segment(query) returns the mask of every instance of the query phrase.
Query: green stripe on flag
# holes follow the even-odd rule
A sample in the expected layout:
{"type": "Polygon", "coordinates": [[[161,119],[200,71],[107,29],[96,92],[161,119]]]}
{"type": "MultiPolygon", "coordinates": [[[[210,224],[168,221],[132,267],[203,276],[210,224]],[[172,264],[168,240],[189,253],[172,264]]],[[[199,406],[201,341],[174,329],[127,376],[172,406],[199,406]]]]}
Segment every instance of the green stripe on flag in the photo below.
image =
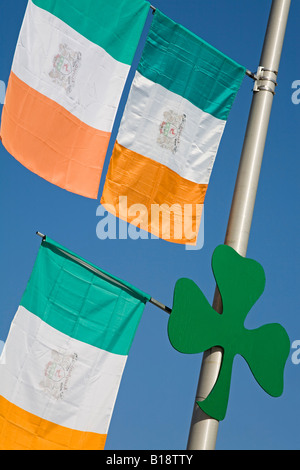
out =
{"type": "Polygon", "coordinates": [[[35,5],[47,11],[60,19],[89,40],[103,48],[107,52],[118,61],[126,64],[131,65],[150,7],[149,3],[144,0],[52,0],[32,0],[35,5]]]}
{"type": "Polygon", "coordinates": [[[94,266],[77,256],[79,262],[71,258],[68,254],[75,255],[48,238],[42,243],[29,281],[21,301],[21,305],[57,330],[73,338],[113,353],[124,355],[128,353],[146,303],[151,297],[127,283],[97,268],[96,269],[102,273],[111,277],[111,281],[104,279],[101,275],[94,272],[94,266]],[[82,261],[91,267],[82,266],[82,261]],[[124,287],[117,285],[121,282],[124,287]],[[64,254],[61,249],[68,253],[64,254]]]}
{"type": "Polygon", "coordinates": [[[174,22],[158,10],[156,10],[138,69],[141,74],[150,80],[183,97],[202,110],[222,120],[227,120],[232,104],[244,78],[246,69],[216,49],[182,26],[174,22]]]}

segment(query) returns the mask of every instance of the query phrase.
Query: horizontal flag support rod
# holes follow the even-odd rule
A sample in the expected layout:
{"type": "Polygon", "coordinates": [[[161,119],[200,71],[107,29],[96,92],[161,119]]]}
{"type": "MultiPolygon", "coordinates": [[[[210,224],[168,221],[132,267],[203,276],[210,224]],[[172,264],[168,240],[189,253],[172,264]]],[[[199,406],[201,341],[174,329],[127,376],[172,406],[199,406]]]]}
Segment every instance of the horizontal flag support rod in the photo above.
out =
{"type": "Polygon", "coordinates": [[[151,297],[152,298],[148,301],[159,308],[163,310],[167,313],[170,314],[172,310],[171,309],[160,302],[151,297]]]}
{"type": "Polygon", "coordinates": [[[246,75],[253,79],[253,80],[257,80],[257,78],[256,74],[247,69],[246,71],[246,75]]]}
{"type": "MultiPolygon", "coordinates": [[[[128,287],[120,282],[92,266],[82,260],[81,259],[74,256],[68,252],[60,248],[58,248],[58,249],[70,258],[81,264],[82,266],[86,267],[103,278],[112,282],[120,287],[129,289],[128,288],[128,287]]],[[[151,297],[149,301],[152,304],[169,314],[170,314],[172,310],[168,307],[163,304],[152,297],[151,297]]],[[[47,236],[38,231],[37,230],[36,235],[37,235],[41,237],[43,241],[45,241],[47,236]]]]}

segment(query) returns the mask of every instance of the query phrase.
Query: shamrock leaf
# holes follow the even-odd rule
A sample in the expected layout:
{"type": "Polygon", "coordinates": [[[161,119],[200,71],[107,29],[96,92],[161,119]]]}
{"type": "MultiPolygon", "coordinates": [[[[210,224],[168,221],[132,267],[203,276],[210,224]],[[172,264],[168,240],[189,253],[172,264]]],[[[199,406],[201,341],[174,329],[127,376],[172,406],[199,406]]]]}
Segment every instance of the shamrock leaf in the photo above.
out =
{"type": "Polygon", "coordinates": [[[258,384],[269,394],[276,397],[281,395],[283,391],[283,376],[285,364],[290,350],[290,343],[287,333],[280,324],[268,324],[253,330],[246,329],[244,325],[245,320],[250,310],[263,293],[265,285],[265,275],[262,266],[254,260],[244,258],[229,246],[221,245],[213,252],[212,267],[218,288],[222,297],[223,311],[221,315],[212,308],[202,292],[194,282],[185,278],[178,280],[175,287],[172,311],[168,323],[168,333],[171,344],[177,350],[182,353],[191,354],[203,352],[212,347],[217,346],[223,348],[222,362],[217,380],[210,394],[202,402],[197,402],[200,408],[208,415],[220,421],[225,418],[230,388],[233,362],[235,355],[239,354],[246,360],[258,384]]]}

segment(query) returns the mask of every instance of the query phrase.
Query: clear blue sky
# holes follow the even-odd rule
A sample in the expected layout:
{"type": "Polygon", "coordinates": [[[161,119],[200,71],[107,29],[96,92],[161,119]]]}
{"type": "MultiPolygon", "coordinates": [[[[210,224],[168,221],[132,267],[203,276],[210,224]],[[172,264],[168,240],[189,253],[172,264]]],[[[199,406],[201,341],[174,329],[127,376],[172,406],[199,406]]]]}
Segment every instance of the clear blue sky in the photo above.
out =
{"type": "MultiPolygon", "coordinates": [[[[216,160],[205,202],[204,247],[197,251],[187,251],[182,247],[160,240],[100,240],[95,233],[100,218],[96,215],[111,150],[110,146],[97,200],[91,200],[67,192],[48,183],[24,168],[10,156],[0,143],[1,265],[0,340],[4,341],[31,272],[41,239],[34,234],[39,230],[98,266],[131,283],[171,307],[175,282],[181,277],[189,277],[197,283],[211,302],[213,297],[215,284],[211,268],[211,256],[216,246],[223,243],[252,95],[252,80],[246,77],[232,109],[216,160]]],[[[260,262],[265,270],[267,282],[264,294],[248,316],[246,326],[251,329],[270,322],[279,322],[286,328],[292,343],[300,338],[300,318],[298,310],[299,270],[299,140],[300,106],[292,103],[292,82],[300,79],[300,65],[298,52],[300,7],[300,0],[292,0],[292,4],[278,79],[279,84],[274,102],[254,214],[247,256],[260,262]]],[[[168,315],[149,304],[145,310],[130,353],[111,423],[106,449],[129,449],[184,450],[186,446],[202,355],[181,355],[171,347],[167,334],[168,315]]],[[[227,416],[219,427],[217,449],[300,449],[299,427],[300,417],[299,397],[300,383],[300,365],[292,363],[292,349],[285,371],[285,389],[282,398],[270,398],[257,384],[243,359],[239,356],[235,359],[227,416]]],[[[180,23],[249,69],[255,71],[258,65],[270,8],[272,0],[212,0],[153,0],[154,5],[174,20],[180,23]]],[[[27,0],[1,2],[0,19],[0,80],[7,83],[17,39],[27,0]]],[[[118,119],[112,141],[116,135],[118,119]]]]}

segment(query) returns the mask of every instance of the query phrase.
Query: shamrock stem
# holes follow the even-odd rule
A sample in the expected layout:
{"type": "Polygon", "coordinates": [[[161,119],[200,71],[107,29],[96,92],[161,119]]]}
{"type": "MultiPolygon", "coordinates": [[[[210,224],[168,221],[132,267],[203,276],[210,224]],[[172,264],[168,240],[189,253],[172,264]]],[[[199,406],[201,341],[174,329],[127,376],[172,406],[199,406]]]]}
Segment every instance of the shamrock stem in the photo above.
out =
{"type": "Polygon", "coordinates": [[[219,373],[218,377],[214,386],[208,396],[202,401],[197,402],[198,406],[209,416],[219,421],[223,420],[225,417],[228,403],[231,379],[233,362],[234,355],[227,351],[223,352],[222,362],[219,373]]]}

